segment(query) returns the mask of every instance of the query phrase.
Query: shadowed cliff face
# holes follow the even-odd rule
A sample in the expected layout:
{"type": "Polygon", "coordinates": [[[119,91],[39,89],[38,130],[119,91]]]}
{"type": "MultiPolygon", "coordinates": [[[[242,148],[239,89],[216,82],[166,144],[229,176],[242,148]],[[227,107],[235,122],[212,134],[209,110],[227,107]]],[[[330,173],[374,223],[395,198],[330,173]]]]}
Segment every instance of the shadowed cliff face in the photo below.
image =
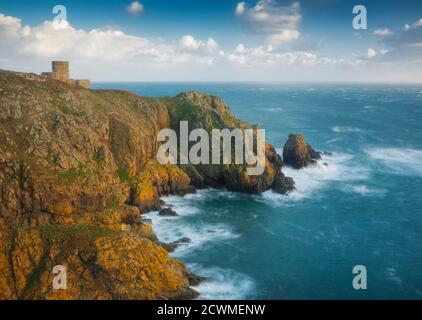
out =
{"type": "Polygon", "coordinates": [[[188,272],[181,263],[169,257],[166,251],[154,242],[156,238],[150,226],[140,223],[139,213],[160,207],[160,195],[193,192],[196,187],[224,187],[242,192],[258,193],[272,187],[287,186],[276,191],[287,192],[289,185],[281,171],[281,159],[269,144],[266,148],[267,162],[264,174],[260,176],[246,176],[244,166],[193,166],[161,165],[156,160],[157,144],[156,139],[158,131],[164,128],[178,129],[179,120],[188,120],[193,128],[247,128],[248,124],[235,118],[221,99],[198,93],[187,93],[173,98],[151,99],[120,91],[94,91],[73,87],[63,83],[34,75],[0,71],[0,298],[7,299],[25,298],[106,299],[118,298],[143,299],[194,297],[195,293],[189,287],[188,272]],[[52,290],[52,267],[58,263],[68,267],[70,290],[52,290]]]}

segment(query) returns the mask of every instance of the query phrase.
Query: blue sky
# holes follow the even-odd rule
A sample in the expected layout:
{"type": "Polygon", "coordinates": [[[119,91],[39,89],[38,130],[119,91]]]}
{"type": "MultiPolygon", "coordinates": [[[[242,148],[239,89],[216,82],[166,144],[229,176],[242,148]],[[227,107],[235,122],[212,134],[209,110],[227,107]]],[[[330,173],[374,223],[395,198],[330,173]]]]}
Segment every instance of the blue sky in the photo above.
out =
{"type": "Polygon", "coordinates": [[[8,1],[0,0],[0,68],[39,72],[49,68],[49,61],[53,59],[69,59],[72,64],[72,73],[77,76],[106,81],[218,81],[235,80],[289,81],[371,81],[420,82],[422,78],[422,1],[391,1],[308,0],[296,1],[274,0],[250,1],[228,0],[182,0],[98,1],[43,1],[35,4],[31,1],[8,1]],[[368,30],[354,30],[352,26],[352,7],[357,4],[363,4],[367,9],[368,30]],[[59,4],[67,8],[67,24],[61,28],[54,28],[52,8],[59,4]]]}

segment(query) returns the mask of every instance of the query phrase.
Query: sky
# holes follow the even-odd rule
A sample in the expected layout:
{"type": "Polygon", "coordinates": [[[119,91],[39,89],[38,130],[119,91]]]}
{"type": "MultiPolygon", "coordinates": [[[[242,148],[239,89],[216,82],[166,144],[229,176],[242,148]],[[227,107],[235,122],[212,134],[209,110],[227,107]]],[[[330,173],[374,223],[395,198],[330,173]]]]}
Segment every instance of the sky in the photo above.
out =
{"type": "Polygon", "coordinates": [[[115,0],[89,1],[71,0],[38,2],[23,0],[10,1],[0,0],[0,69],[39,73],[51,70],[51,60],[70,60],[72,78],[89,78],[94,81],[307,81],[400,82],[422,82],[422,1],[327,0],[159,0],[119,1],[115,0]],[[353,10],[354,5],[364,5],[367,13],[367,29],[357,29],[353,28],[353,21],[357,15],[353,10]],[[52,11],[58,4],[60,10],[52,11]]]}

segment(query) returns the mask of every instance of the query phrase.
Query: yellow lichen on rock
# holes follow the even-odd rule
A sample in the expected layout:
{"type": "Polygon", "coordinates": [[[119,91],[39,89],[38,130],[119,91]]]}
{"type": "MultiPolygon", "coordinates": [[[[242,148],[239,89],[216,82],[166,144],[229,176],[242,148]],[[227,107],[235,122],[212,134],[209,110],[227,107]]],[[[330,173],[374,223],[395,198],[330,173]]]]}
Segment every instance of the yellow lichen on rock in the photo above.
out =
{"type": "Polygon", "coordinates": [[[1,286],[0,298],[5,299],[153,299],[186,298],[194,297],[195,292],[189,288],[189,284],[185,267],[177,261],[171,258],[165,250],[144,237],[131,233],[110,230],[89,225],[76,225],[46,225],[30,228],[20,229],[16,233],[2,234],[0,238],[1,242],[0,262],[1,267],[0,282],[1,286]],[[67,276],[67,287],[65,290],[53,288],[53,268],[56,264],[66,266],[67,276]]]}
{"type": "Polygon", "coordinates": [[[156,159],[150,159],[138,176],[133,181],[133,188],[131,196],[131,202],[139,206],[143,210],[147,211],[153,209],[158,209],[160,206],[160,201],[159,197],[163,195],[174,194],[182,195],[194,190],[190,185],[191,180],[188,175],[176,165],[171,164],[165,165],[160,164],[156,159]]]}

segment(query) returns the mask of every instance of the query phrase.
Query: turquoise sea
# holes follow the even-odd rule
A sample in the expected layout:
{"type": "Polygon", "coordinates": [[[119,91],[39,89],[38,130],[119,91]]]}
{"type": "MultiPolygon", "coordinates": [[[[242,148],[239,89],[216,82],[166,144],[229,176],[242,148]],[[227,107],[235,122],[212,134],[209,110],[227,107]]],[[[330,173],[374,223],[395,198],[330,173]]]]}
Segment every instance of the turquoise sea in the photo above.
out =
{"type": "Polygon", "coordinates": [[[200,298],[237,299],[422,299],[422,86],[369,84],[329,84],[247,83],[95,83],[94,88],[112,88],[125,89],[144,96],[173,96],[185,90],[195,90],[221,96],[237,117],[253,123],[260,123],[266,130],[266,137],[280,152],[288,134],[302,132],[315,149],[333,152],[333,157],[326,157],[315,167],[299,170],[285,168],[284,172],[295,179],[297,190],[288,196],[278,195],[268,191],[261,195],[248,195],[216,190],[203,190],[185,197],[170,196],[163,200],[173,205],[180,216],[175,218],[161,218],[155,213],[150,213],[155,230],[162,241],[172,241],[188,236],[192,242],[178,249],[173,255],[187,264],[193,271],[209,278],[196,288],[201,294],[200,298]],[[355,265],[364,265],[367,269],[367,290],[354,290],[352,286],[353,275],[352,270],[355,265]]]}

